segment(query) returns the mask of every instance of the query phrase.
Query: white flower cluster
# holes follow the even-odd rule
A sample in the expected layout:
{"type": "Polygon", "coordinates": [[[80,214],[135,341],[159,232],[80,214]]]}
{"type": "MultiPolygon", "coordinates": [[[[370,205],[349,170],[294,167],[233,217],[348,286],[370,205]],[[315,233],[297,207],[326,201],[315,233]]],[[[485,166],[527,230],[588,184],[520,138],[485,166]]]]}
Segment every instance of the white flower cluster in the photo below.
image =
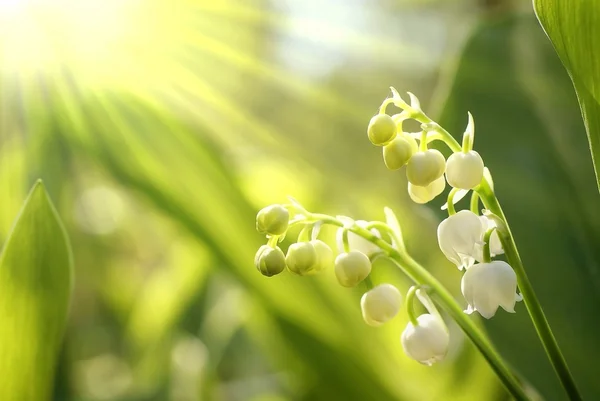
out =
{"type": "Polygon", "coordinates": [[[503,248],[492,220],[484,216],[479,216],[468,210],[461,210],[442,221],[438,227],[438,240],[440,248],[446,257],[457,266],[460,270],[465,269],[461,284],[461,290],[468,304],[467,313],[478,311],[480,315],[488,319],[494,316],[498,308],[501,307],[508,312],[514,313],[515,302],[521,300],[521,296],[516,293],[517,283],[516,274],[509,264],[503,261],[486,261],[484,253],[485,237],[487,230],[493,230],[488,240],[490,257],[498,255],[503,253],[503,248]]]}
{"type": "Polygon", "coordinates": [[[447,205],[450,215],[438,226],[438,240],[440,248],[446,257],[461,270],[466,270],[462,280],[462,292],[468,304],[467,313],[477,311],[485,318],[493,318],[499,306],[509,312],[514,312],[515,302],[522,298],[516,293],[517,279],[515,272],[505,261],[491,261],[491,257],[504,253],[493,220],[469,210],[454,211],[454,195],[461,190],[463,197],[470,189],[476,192],[484,177],[485,167],[481,156],[472,149],[474,136],[474,123],[471,114],[463,139],[462,149],[451,154],[447,159],[437,150],[428,148],[429,142],[440,138],[441,127],[432,121],[422,112],[418,98],[409,93],[411,100],[410,105],[403,100],[396,90],[392,88],[393,97],[384,101],[378,114],[371,119],[367,130],[369,139],[374,145],[382,146],[385,165],[390,169],[395,170],[405,166],[410,198],[417,203],[427,203],[443,192],[447,182],[454,189],[450,194],[447,205]],[[403,122],[410,118],[429,122],[422,124],[422,132],[413,134],[402,131],[403,122]],[[384,113],[388,104],[393,104],[402,109],[402,113],[391,116],[384,113]],[[487,248],[483,239],[489,234],[487,248]],[[418,147],[415,139],[421,140],[418,147]]]}

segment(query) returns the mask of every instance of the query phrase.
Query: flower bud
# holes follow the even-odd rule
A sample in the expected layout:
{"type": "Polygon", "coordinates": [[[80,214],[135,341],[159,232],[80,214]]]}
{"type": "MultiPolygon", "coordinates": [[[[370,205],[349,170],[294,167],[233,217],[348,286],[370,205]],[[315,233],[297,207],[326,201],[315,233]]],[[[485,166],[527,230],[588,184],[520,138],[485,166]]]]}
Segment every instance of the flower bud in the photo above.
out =
{"type": "Polygon", "coordinates": [[[368,276],[371,270],[371,263],[368,257],[364,254],[358,251],[349,251],[351,252],[339,254],[335,260],[335,274],[340,284],[345,287],[354,287],[368,276]]]}
{"type": "Polygon", "coordinates": [[[315,274],[325,270],[333,265],[333,252],[327,244],[322,241],[317,239],[309,242],[313,245],[317,255],[317,261],[313,267],[308,274],[315,274]]]}
{"type": "Polygon", "coordinates": [[[442,176],[427,186],[423,187],[418,186],[408,183],[408,192],[411,199],[415,202],[421,204],[427,203],[436,197],[444,191],[446,184],[445,178],[442,176]]]}
{"type": "Polygon", "coordinates": [[[443,322],[438,318],[430,314],[422,314],[417,319],[417,324],[415,327],[410,321],[401,336],[401,343],[406,354],[411,358],[423,364],[431,366],[435,362],[443,360],[447,352],[449,345],[449,334],[443,322]]]}
{"type": "Polygon", "coordinates": [[[396,136],[397,130],[396,124],[390,116],[386,114],[378,114],[371,119],[369,123],[368,130],[368,136],[370,141],[375,145],[379,146],[383,146],[390,142],[396,136]]]}
{"type": "Polygon", "coordinates": [[[428,149],[430,150],[415,152],[408,162],[406,172],[408,181],[414,185],[426,187],[427,186],[443,175],[445,170],[445,158],[438,150],[432,149],[428,149]]]}
{"type": "Polygon", "coordinates": [[[482,244],[483,236],[485,233],[485,228],[479,216],[468,210],[462,210],[450,216],[441,222],[437,231],[439,245],[441,250],[450,261],[456,264],[459,269],[468,268],[473,264],[478,254],[478,249],[482,244]]]}
{"type": "Polygon", "coordinates": [[[446,164],[446,177],[449,183],[452,187],[466,190],[475,188],[481,182],[483,175],[484,164],[480,155],[475,151],[472,150],[468,152],[456,152],[449,157],[446,164]]]}
{"type": "Polygon", "coordinates": [[[285,257],[281,249],[277,247],[272,248],[267,245],[263,245],[258,250],[255,257],[255,265],[258,271],[265,276],[270,277],[279,274],[285,269],[286,265],[285,257]]]}
{"type": "Polygon", "coordinates": [[[402,297],[398,289],[394,286],[390,284],[382,284],[375,287],[363,295],[361,299],[361,308],[364,321],[369,325],[376,327],[382,325],[396,316],[400,308],[402,297]]]}
{"type": "MultiPolygon", "coordinates": [[[[379,247],[368,240],[352,232],[348,232],[348,238],[349,246],[350,250],[354,251],[358,251],[365,254],[365,255],[370,256],[375,253],[381,250],[379,247]]],[[[339,253],[344,252],[343,239],[343,233],[344,229],[340,228],[337,232],[336,240],[339,253]]],[[[364,220],[358,220],[354,222],[358,226],[366,229],[368,222],[364,220]]],[[[378,230],[374,229],[369,230],[375,235],[381,238],[381,235],[378,230]]]]}
{"type": "Polygon", "coordinates": [[[407,164],[413,154],[418,151],[418,146],[415,139],[407,135],[396,136],[396,138],[383,147],[383,156],[386,167],[390,170],[397,170],[407,164]]]}
{"type": "Polygon", "coordinates": [[[488,319],[494,316],[499,306],[508,312],[515,313],[514,308],[516,301],[521,300],[521,296],[516,293],[517,287],[517,278],[513,269],[505,261],[491,261],[493,262],[476,264],[469,268],[463,276],[461,284],[461,290],[469,306],[465,312],[469,314],[477,310],[484,318],[488,319]]]}
{"type": "Polygon", "coordinates": [[[290,245],[285,259],[288,269],[293,273],[299,275],[307,275],[313,270],[317,262],[317,252],[313,244],[309,242],[301,242],[290,245]]]}
{"type": "Polygon", "coordinates": [[[287,209],[280,205],[276,204],[275,205],[271,205],[264,208],[259,211],[256,218],[256,229],[261,233],[272,235],[281,235],[285,233],[288,227],[289,221],[289,213],[287,209]]]}

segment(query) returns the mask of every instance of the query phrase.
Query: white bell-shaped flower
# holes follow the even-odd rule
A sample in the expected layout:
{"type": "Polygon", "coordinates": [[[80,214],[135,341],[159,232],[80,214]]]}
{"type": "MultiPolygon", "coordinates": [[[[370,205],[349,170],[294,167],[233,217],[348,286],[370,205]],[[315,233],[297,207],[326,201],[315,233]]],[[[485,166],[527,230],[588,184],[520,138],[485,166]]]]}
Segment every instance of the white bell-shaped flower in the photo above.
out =
{"type": "MultiPolygon", "coordinates": [[[[349,246],[351,251],[358,251],[368,256],[380,251],[380,248],[371,242],[356,234],[348,231],[348,240],[349,246]]],[[[336,240],[339,252],[344,252],[343,239],[343,233],[344,229],[340,228],[337,232],[336,240]]],[[[354,222],[358,226],[362,228],[366,228],[369,222],[362,220],[358,220],[354,222]]],[[[381,237],[381,235],[378,230],[374,229],[369,230],[376,236],[381,237]]]]}
{"type": "Polygon", "coordinates": [[[510,265],[503,261],[493,261],[489,263],[475,264],[466,271],[462,279],[461,286],[461,290],[468,304],[467,313],[478,311],[484,318],[488,319],[494,316],[499,306],[508,312],[515,313],[514,308],[516,301],[522,300],[521,296],[516,293],[517,287],[517,277],[510,265]]]}
{"type": "Polygon", "coordinates": [[[408,192],[410,197],[413,201],[417,203],[422,204],[426,203],[432,200],[443,192],[445,188],[446,184],[445,178],[442,176],[427,186],[423,187],[417,186],[409,182],[408,185],[408,192]]]}
{"type": "MultiPolygon", "coordinates": [[[[505,253],[504,252],[498,233],[495,229],[490,236],[490,251],[491,257],[498,255],[505,253]]],[[[485,231],[495,227],[494,221],[490,219],[485,216],[480,216],[480,220],[481,220],[484,226],[485,231]]],[[[479,262],[483,262],[483,243],[476,245],[476,252],[475,259],[479,262]]]]}
{"type": "Polygon", "coordinates": [[[425,365],[431,365],[436,362],[443,360],[448,350],[449,344],[449,334],[445,325],[441,319],[431,314],[423,314],[418,317],[416,326],[409,322],[401,336],[401,343],[406,354],[411,358],[425,365]]]}
{"type": "Polygon", "coordinates": [[[371,273],[371,262],[366,255],[358,251],[351,251],[347,253],[342,253],[337,256],[335,260],[335,265],[334,269],[336,277],[341,285],[345,287],[354,287],[366,278],[371,273]]]}
{"type": "Polygon", "coordinates": [[[439,246],[444,255],[452,262],[456,264],[459,269],[468,268],[474,263],[478,254],[485,232],[485,226],[479,216],[469,210],[462,210],[450,216],[440,223],[437,230],[439,246]]]}
{"type": "Polygon", "coordinates": [[[414,153],[407,164],[406,174],[408,181],[414,185],[421,186],[427,186],[443,175],[446,167],[446,161],[442,153],[435,149],[424,150],[414,153]]]}
{"type": "Polygon", "coordinates": [[[452,187],[466,190],[475,188],[481,181],[483,177],[484,164],[480,155],[475,151],[472,150],[467,152],[456,152],[449,157],[446,163],[446,177],[449,183],[452,187]]]}
{"type": "Polygon", "coordinates": [[[375,327],[382,325],[396,316],[400,308],[402,296],[398,289],[394,286],[390,284],[382,284],[375,287],[364,294],[361,299],[361,309],[363,318],[366,323],[375,327]]]}

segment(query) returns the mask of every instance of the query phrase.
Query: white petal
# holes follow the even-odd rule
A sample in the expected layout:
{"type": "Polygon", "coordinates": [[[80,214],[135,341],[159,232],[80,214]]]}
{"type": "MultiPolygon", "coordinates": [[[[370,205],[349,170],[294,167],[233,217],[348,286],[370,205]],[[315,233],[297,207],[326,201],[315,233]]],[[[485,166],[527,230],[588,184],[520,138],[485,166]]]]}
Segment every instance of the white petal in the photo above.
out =
{"type": "Polygon", "coordinates": [[[445,328],[444,323],[439,321],[436,317],[430,314],[422,314],[417,319],[418,324],[415,326],[411,323],[408,324],[401,336],[402,345],[406,354],[411,358],[423,364],[430,365],[443,359],[447,353],[449,342],[449,335],[445,328]]]}
{"type": "Polygon", "coordinates": [[[468,269],[463,278],[461,284],[461,290],[467,302],[471,306],[467,310],[476,310],[484,317],[489,319],[494,316],[499,306],[509,312],[514,313],[514,306],[518,296],[516,293],[517,282],[516,275],[511,267],[506,262],[500,261],[494,261],[490,263],[483,263],[477,264],[468,269]]]}
{"type": "Polygon", "coordinates": [[[398,289],[394,286],[390,284],[380,284],[364,294],[361,299],[361,309],[363,318],[367,324],[376,327],[381,325],[395,317],[400,308],[402,296],[398,289]]]}
{"type": "Polygon", "coordinates": [[[438,241],[440,248],[446,257],[451,261],[456,264],[459,269],[469,265],[470,259],[475,259],[476,255],[476,244],[481,240],[484,230],[484,226],[478,216],[469,210],[462,210],[442,221],[438,227],[438,241]]]}

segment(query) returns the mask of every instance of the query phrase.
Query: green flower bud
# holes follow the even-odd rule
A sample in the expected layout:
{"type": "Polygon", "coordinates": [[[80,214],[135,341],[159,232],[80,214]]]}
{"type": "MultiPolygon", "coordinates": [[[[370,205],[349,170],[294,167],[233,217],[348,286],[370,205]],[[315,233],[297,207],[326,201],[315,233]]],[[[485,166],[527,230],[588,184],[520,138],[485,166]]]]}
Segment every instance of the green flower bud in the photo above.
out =
{"type": "Polygon", "coordinates": [[[265,276],[270,277],[280,273],[286,268],[286,260],[282,250],[278,247],[272,248],[267,245],[263,245],[258,250],[255,257],[255,265],[258,271],[265,276]]]}
{"type": "Polygon", "coordinates": [[[349,251],[351,252],[339,254],[335,261],[335,273],[339,283],[345,287],[353,287],[365,279],[371,273],[371,262],[365,254],[357,251],[349,251]]]}
{"type": "Polygon", "coordinates": [[[368,128],[368,135],[369,139],[374,145],[381,146],[385,145],[395,138],[397,131],[396,124],[390,116],[386,114],[378,114],[371,119],[368,128]]]}
{"type": "Polygon", "coordinates": [[[383,156],[385,165],[390,170],[397,170],[407,164],[413,154],[417,152],[418,146],[415,139],[407,135],[396,136],[396,138],[383,147],[383,156]]]}
{"type": "Polygon", "coordinates": [[[312,272],[316,267],[318,259],[318,255],[314,245],[310,242],[301,242],[290,245],[285,259],[289,270],[293,273],[299,275],[306,275],[312,272]]]}
{"type": "Polygon", "coordinates": [[[272,235],[281,235],[285,233],[288,227],[289,221],[289,213],[287,209],[280,205],[276,204],[275,205],[271,205],[264,208],[259,211],[256,218],[256,229],[261,233],[272,235]]]}
{"type": "Polygon", "coordinates": [[[323,271],[333,265],[333,252],[327,244],[322,241],[317,239],[309,242],[313,245],[317,255],[317,261],[313,267],[309,274],[315,274],[323,271]]]}
{"type": "Polygon", "coordinates": [[[475,151],[472,150],[468,152],[458,152],[451,155],[447,160],[446,177],[449,183],[452,187],[467,190],[472,189],[480,183],[483,177],[484,163],[480,155],[475,151]]]}
{"type": "Polygon", "coordinates": [[[438,150],[432,149],[424,151],[420,151],[414,154],[410,159],[408,163],[406,172],[408,181],[414,185],[426,187],[444,174],[446,165],[444,156],[438,150]]]}

